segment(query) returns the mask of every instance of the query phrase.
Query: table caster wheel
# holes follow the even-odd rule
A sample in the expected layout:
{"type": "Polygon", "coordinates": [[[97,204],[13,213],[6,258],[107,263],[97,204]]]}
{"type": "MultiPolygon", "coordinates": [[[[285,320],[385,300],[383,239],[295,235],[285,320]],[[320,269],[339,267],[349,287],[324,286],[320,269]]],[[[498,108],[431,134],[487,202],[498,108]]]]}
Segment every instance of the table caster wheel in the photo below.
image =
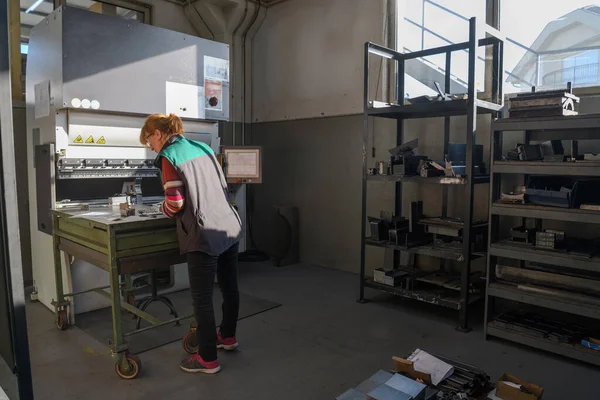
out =
{"type": "Polygon", "coordinates": [[[69,325],[69,318],[66,310],[62,310],[57,313],[56,320],[56,324],[58,329],[62,331],[68,329],[69,325]]]}
{"type": "Polygon", "coordinates": [[[190,354],[196,354],[198,350],[198,346],[196,334],[196,329],[192,328],[190,331],[183,339],[182,342],[182,346],[185,351],[190,354]]]}
{"type": "Polygon", "coordinates": [[[142,365],[141,361],[137,356],[129,354],[125,356],[127,361],[127,370],[121,366],[121,363],[117,362],[115,365],[115,370],[117,374],[120,378],[129,380],[134,379],[138,377],[142,369],[142,365]]]}

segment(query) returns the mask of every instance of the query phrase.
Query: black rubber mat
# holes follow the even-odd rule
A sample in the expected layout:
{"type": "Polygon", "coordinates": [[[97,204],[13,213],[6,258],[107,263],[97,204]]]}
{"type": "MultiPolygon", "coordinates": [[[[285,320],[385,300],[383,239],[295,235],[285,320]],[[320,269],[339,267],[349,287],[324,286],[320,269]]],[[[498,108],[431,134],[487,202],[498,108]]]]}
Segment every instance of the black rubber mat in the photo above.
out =
{"type": "MultiPolygon", "coordinates": [[[[180,321],[179,326],[174,323],[152,329],[126,337],[129,344],[131,353],[138,354],[182,339],[189,331],[190,323],[195,323],[194,317],[180,321]]],[[[109,345],[113,340],[113,327],[110,307],[103,309],[77,315],[75,319],[76,326],[102,343],[109,345]]],[[[240,309],[239,320],[246,318],[277,308],[280,304],[245,294],[240,293],[240,309]]],[[[173,304],[180,317],[191,315],[193,311],[190,290],[186,290],[166,295],[173,304]]],[[[159,302],[153,302],[146,308],[146,312],[163,321],[173,318],[169,313],[169,309],[163,304],[159,302]]],[[[122,324],[124,333],[134,331],[136,327],[136,320],[132,314],[122,309],[122,324]]],[[[222,313],[221,309],[222,297],[219,289],[215,286],[213,301],[217,326],[220,322],[222,313]]],[[[148,322],[142,320],[140,328],[151,326],[148,322]]]]}

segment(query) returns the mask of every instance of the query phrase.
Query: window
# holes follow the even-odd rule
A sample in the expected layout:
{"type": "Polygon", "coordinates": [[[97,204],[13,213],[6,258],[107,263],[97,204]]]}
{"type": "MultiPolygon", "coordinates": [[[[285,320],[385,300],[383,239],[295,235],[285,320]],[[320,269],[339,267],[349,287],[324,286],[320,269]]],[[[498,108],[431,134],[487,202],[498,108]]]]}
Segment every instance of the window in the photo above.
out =
{"type": "MultiPolygon", "coordinates": [[[[463,42],[468,40],[469,32],[469,21],[470,17],[476,17],[479,23],[485,23],[485,14],[486,0],[410,0],[401,2],[398,11],[398,48],[400,52],[411,52],[463,42]]],[[[413,97],[425,94],[433,94],[436,81],[443,87],[446,62],[444,54],[408,61],[406,69],[406,97],[413,97]]],[[[468,51],[459,51],[452,53],[450,69],[452,77],[450,93],[466,93],[468,74],[468,51]]],[[[485,58],[485,48],[479,48],[478,53],[476,86],[481,92],[484,88],[485,58]]]]}
{"type": "Polygon", "coordinates": [[[600,45],[599,29],[600,25],[600,6],[596,6],[588,0],[572,0],[568,2],[552,2],[552,7],[548,7],[548,0],[501,0],[501,29],[507,37],[504,56],[505,78],[504,93],[529,91],[533,85],[543,90],[565,87],[568,81],[575,87],[600,86],[600,77],[598,69],[600,45]]]}

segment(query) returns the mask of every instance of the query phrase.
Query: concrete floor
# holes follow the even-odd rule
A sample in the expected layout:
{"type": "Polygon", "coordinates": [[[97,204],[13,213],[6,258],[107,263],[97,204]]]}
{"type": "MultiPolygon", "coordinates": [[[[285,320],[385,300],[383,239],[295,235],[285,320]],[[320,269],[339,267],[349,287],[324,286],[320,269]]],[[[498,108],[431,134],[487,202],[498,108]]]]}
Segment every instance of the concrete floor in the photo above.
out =
{"type": "Polygon", "coordinates": [[[367,304],[356,304],[357,276],[311,266],[277,268],[261,264],[245,264],[240,266],[241,290],[249,294],[282,303],[282,307],[241,321],[239,327],[240,351],[221,355],[222,372],[214,377],[179,372],[178,363],[185,355],[178,342],[140,355],[144,368],[143,375],[135,381],[124,381],[115,376],[113,362],[104,346],[76,328],[61,333],[55,327],[52,314],[41,304],[29,304],[28,315],[33,377],[36,399],[165,399],[186,398],[262,400],[330,399],[359,383],[378,370],[392,368],[392,355],[405,356],[417,347],[481,367],[494,379],[506,371],[545,387],[544,399],[600,399],[599,370],[587,365],[506,342],[484,341],[480,325],[468,335],[455,331],[455,314],[446,315],[438,308],[414,302],[381,299],[367,304]]]}

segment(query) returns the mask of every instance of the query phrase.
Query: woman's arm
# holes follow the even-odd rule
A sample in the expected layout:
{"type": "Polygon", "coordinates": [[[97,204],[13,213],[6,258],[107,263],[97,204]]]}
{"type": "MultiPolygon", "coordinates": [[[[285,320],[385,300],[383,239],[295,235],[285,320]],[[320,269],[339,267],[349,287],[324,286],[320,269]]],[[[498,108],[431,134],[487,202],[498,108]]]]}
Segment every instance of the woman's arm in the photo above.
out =
{"type": "Polygon", "coordinates": [[[174,217],[176,214],[182,210],[185,204],[185,187],[180,177],[174,167],[164,156],[162,159],[162,182],[165,193],[165,199],[161,205],[161,212],[165,215],[170,218],[174,217]]]}

